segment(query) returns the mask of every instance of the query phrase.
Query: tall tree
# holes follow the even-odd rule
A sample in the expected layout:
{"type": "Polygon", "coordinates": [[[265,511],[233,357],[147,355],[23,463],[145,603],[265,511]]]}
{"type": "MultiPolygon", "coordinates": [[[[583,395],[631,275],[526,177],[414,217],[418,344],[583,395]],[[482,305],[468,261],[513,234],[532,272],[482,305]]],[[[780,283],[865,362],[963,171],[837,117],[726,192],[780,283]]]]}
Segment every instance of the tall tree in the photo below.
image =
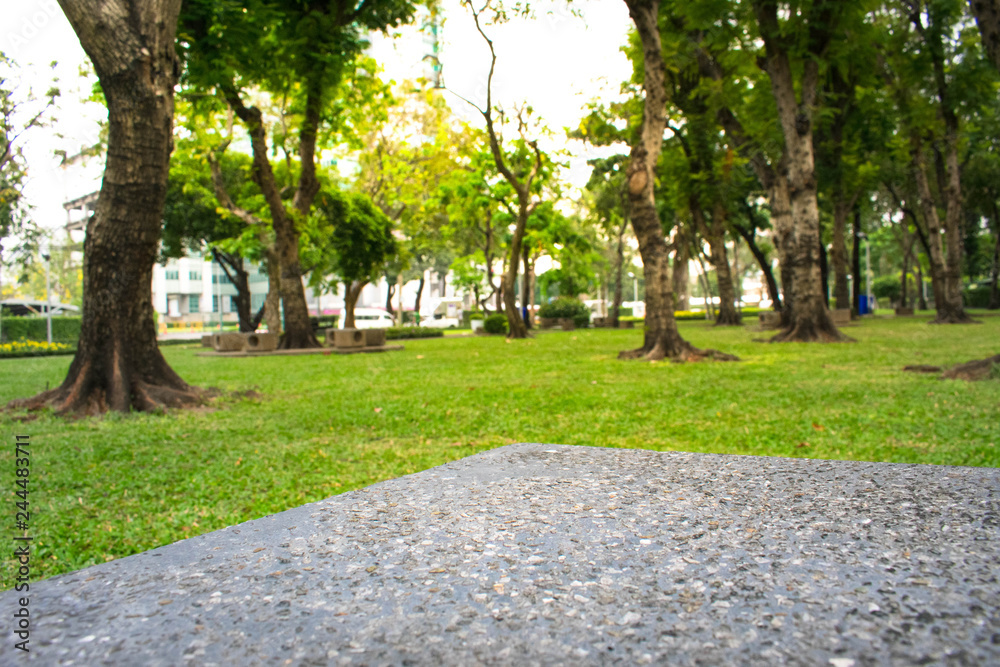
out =
{"type": "Polygon", "coordinates": [[[200,403],[201,392],[185,383],[165,361],[157,346],[151,292],[152,268],[156,259],[172,143],[173,95],[180,67],[174,43],[181,0],[61,0],[60,4],[92,63],[107,101],[109,120],[106,168],[95,213],[86,224],[83,316],[78,348],[66,378],[59,387],[16,404],[32,408],[50,404],[58,412],[100,413],[106,411],[152,410],[200,403]]]}
{"type": "Polygon", "coordinates": [[[205,88],[216,90],[243,123],[250,137],[254,161],[253,176],[268,204],[281,270],[281,288],[285,330],[279,346],[284,349],[314,347],[319,345],[311,327],[302,279],[303,271],[299,254],[300,233],[297,227],[308,216],[321,185],[316,166],[320,138],[335,111],[333,96],[346,68],[356,63],[355,58],[366,44],[362,32],[396,26],[412,18],[413,4],[407,0],[387,0],[357,3],[346,0],[328,0],[306,4],[295,0],[223,0],[192,0],[185,4],[184,35],[192,38],[181,40],[189,59],[189,80],[205,88]],[[300,160],[299,177],[289,206],[285,204],[271,164],[267,130],[261,107],[247,100],[252,86],[260,86],[271,94],[291,98],[299,119],[297,152],[300,160]],[[286,65],[275,69],[276,62],[286,65]]]}
{"type": "MultiPolygon", "coordinates": [[[[493,117],[495,112],[492,102],[492,84],[497,58],[493,42],[484,31],[481,22],[481,13],[490,7],[489,0],[477,11],[470,0],[465,3],[472,12],[477,30],[488,46],[491,56],[491,64],[486,87],[487,98],[484,109],[474,105],[484,118],[491,152],[498,171],[514,191],[517,202],[514,226],[509,244],[506,268],[502,278],[502,297],[508,324],[508,338],[527,338],[527,327],[517,307],[517,296],[515,287],[521,255],[522,245],[528,220],[540,201],[535,195],[543,166],[543,157],[536,139],[527,138],[530,108],[525,105],[516,111],[517,130],[519,137],[514,154],[505,153],[503,142],[493,117]]],[[[495,17],[504,16],[503,11],[498,10],[495,17]]]]}
{"type": "Polygon", "coordinates": [[[889,5],[887,15],[889,21],[886,54],[882,59],[883,75],[893,94],[901,120],[902,134],[908,138],[910,168],[921,218],[926,232],[937,323],[964,323],[972,321],[964,309],[962,293],[962,227],[964,220],[961,180],[962,107],[970,102],[961,93],[973,90],[962,73],[977,65],[977,54],[965,51],[966,42],[955,38],[955,30],[962,19],[964,3],[953,0],[925,2],[921,0],[901,0],[889,5]]]}
{"type": "Polygon", "coordinates": [[[660,2],[656,0],[625,0],[631,18],[636,27],[642,52],[642,86],[645,93],[641,128],[631,148],[629,163],[626,172],[630,216],[642,259],[646,293],[646,310],[643,346],[635,350],[620,352],[620,358],[640,358],[656,360],[668,357],[679,361],[711,356],[720,359],[736,359],[713,350],[701,351],[680,337],[674,316],[674,300],[669,253],[655,200],[655,174],[666,125],[665,108],[666,104],[665,71],[658,21],[660,2]]]}
{"type": "Polygon", "coordinates": [[[846,339],[833,324],[827,312],[821,278],[819,220],[813,136],[823,64],[831,41],[839,36],[849,4],[831,0],[816,0],[812,2],[795,2],[780,11],[778,0],[755,0],[751,3],[765,49],[759,62],[769,77],[783,139],[783,166],[788,188],[791,222],[784,260],[792,274],[790,326],[774,337],[772,341],[836,341],[846,339]]]}

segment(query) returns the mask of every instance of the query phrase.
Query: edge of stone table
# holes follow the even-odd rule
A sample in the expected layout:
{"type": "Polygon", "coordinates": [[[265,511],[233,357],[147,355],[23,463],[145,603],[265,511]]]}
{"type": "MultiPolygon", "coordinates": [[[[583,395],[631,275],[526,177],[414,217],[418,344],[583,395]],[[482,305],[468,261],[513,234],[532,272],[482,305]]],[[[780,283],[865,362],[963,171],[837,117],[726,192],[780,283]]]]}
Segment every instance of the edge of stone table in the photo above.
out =
{"type": "MultiPolygon", "coordinates": [[[[309,664],[820,664],[847,667],[874,664],[1000,664],[1000,582],[1000,469],[699,454],[518,443],[97,566],[31,584],[31,653],[16,652],[10,624],[3,634],[0,663],[146,665],[309,664]]],[[[20,593],[0,594],[1,613],[12,612],[20,593]]]]}

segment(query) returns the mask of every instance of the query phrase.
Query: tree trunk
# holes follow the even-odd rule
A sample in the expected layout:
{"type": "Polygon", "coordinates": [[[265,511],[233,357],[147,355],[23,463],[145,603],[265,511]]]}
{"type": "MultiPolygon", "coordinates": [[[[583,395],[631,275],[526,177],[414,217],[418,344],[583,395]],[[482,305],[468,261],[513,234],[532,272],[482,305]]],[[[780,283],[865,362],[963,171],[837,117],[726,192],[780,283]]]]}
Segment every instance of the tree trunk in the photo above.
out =
{"type": "Polygon", "coordinates": [[[166,0],[156,3],[129,2],[119,13],[108,3],[97,0],[62,0],[61,6],[93,63],[107,101],[109,117],[106,167],[95,214],[88,220],[84,248],[84,292],[81,330],[77,351],[64,382],[57,388],[10,405],[32,409],[50,406],[58,413],[98,414],[107,411],[147,411],[202,403],[201,391],[186,384],[167,364],[157,346],[151,291],[152,270],[157,254],[172,144],[173,91],[180,70],[174,46],[180,0],[166,0]]]}
{"type": "MultiPolygon", "coordinates": [[[[915,134],[911,141],[911,165],[923,216],[927,226],[932,285],[937,316],[933,323],[967,323],[972,321],[965,312],[962,301],[960,268],[961,250],[957,221],[953,217],[955,204],[950,202],[944,235],[947,246],[947,252],[942,241],[941,222],[926,174],[926,167],[922,143],[915,134]]],[[[952,194],[946,194],[946,199],[951,199],[952,194]]],[[[954,186],[949,183],[948,190],[954,186]]]]}
{"type": "Polygon", "coordinates": [[[395,315],[395,310],[392,304],[392,298],[395,292],[395,277],[391,281],[387,273],[386,278],[387,288],[385,308],[388,313],[394,317],[395,315]]]}
{"type": "Polygon", "coordinates": [[[355,328],[355,309],[363,288],[367,284],[366,281],[355,281],[350,283],[344,283],[345,287],[345,296],[344,319],[342,329],[355,328]]]}
{"type": "Polygon", "coordinates": [[[769,297],[772,303],[773,310],[780,312],[782,308],[781,300],[776,280],[769,260],[766,255],[756,242],[755,237],[755,233],[753,229],[748,230],[740,225],[734,225],[734,228],[745,241],[764,275],[769,297]]]}
{"type": "Polygon", "coordinates": [[[792,327],[792,315],[794,299],[794,277],[792,269],[792,254],[790,248],[790,242],[792,235],[793,221],[787,181],[783,169],[779,169],[769,190],[769,201],[772,225],[774,231],[775,247],[778,256],[779,272],[781,283],[781,315],[782,327],[786,329],[792,327]]]}
{"type": "Polygon", "coordinates": [[[632,145],[626,175],[630,216],[643,263],[646,309],[643,346],[635,350],[621,352],[619,358],[641,358],[657,360],[667,357],[677,360],[697,359],[707,356],[728,360],[736,358],[713,350],[699,351],[680,336],[674,317],[674,299],[669,255],[654,198],[655,169],[661,150],[666,121],[665,67],[662,56],[658,19],[659,0],[625,0],[631,17],[636,26],[642,47],[644,74],[643,87],[645,95],[640,138],[632,145]]]}
{"type": "Polygon", "coordinates": [[[420,311],[421,307],[422,294],[425,284],[425,275],[421,273],[416,294],[415,303],[415,308],[414,312],[416,324],[419,326],[420,311]]]}
{"type": "Polygon", "coordinates": [[[675,309],[679,311],[690,311],[690,276],[689,269],[691,240],[685,227],[681,224],[675,235],[674,246],[673,272],[672,277],[675,296],[675,309]]]}
{"type": "Polygon", "coordinates": [[[988,309],[993,310],[1000,309],[1000,286],[998,286],[998,279],[1000,279],[1000,228],[998,228],[995,239],[990,281],[990,297],[988,305],[988,309]]]}
{"type": "Polygon", "coordinates": [[[628,222],[627,216],[619,229],[617,240],[615,263],[615,270],[613,300],[610,316],[611,316],[610,326],[617,329],[620,325],[620,312],[623,299],[624,245],[624,236],[628,222]]]}
{"type": "Polygon", "coordinates": [[[851,267],[851,274],[853,278],[853,284],[851,308],[852,308],[852,318],[858,318],[860,315],[860,296],[863,289],[860,254],[861,256],[861,217],[860,210],[855,209],[853,219],[852,236],[853,242],[852,246],[851,267]]]}
{"type": "Polygon", "coordinates": [[[266,259],[268,274],[268,291],[265,298],[264,311],[264,317],[269,333],[282,334],[280,303],[280,263],[274,250],[269,247],[266,251],[266,259]]]}
{"type": "Polygon", "coordinates": [[[721,206],[717,203],[714,207],[711,223],[707,223],[699,207],[692,209],[692,215],[696,221],[696,226],[701,229],[709,244],[710,252],[710,262],[715,267],[717,274],[717,280],[720,303],[715,324],[725,326],[740,325],[741,317],[735,306],[735,294],[725,241],[725,224],[723,219],[724,213],[721,206]]]}
{"type": "Polygon", "coordinates": [[[818,57],[823,56],[820,44],[835,27],[831,21],[820,25],[823,16],[831,1],[814,4],[809,23],[810,32],[818,31],[809,46],[818,52],[805,56],[801,79],[801,103],[797,96],[792,64],[778,21],[778,3],[755,0],[753,4],[765,45],[766,56],[763,60],[770,81],[784,140],[783,160],[785,165],[792,223],[783,264],[787,265],[792,282],[791,290],[786,292],[785,305],[790,310],[787,328],[772,338],[773,342],[841,341],[846,339],[836,328],[828,315],[823,292],[819,260],[819,216],[815,170],[812,115],[818,88],[818,57]]]}
{"type": "Polygon", "coordinates": [[[261,190],[271,215],[275,239],[274,249],[280,265],[280,279],[279,288],[284,319],[284,329],[278,349],[294,349],[319,347],[319,343],[312,328],[302,280],[302,273],[299,255],[299,234],[293,219],[282,200],[268,156],[266,133],[261,112],[257,107],[246,107],[236,92],[231,90],[226,92],[227,101],[245,125],[251,140],[253,159],[252,177],[261,190]]]}
{"type": "Polygon", "coordinates": [[[839,309],[852,308],[851,298],[848,286],[848,266],[845,239],[847,224],[847,219],[853,204],[840,197],[834,202],[832,239],[831,248],[831,260],[834,272],[834,289],[835,307],[839,309]]]}
{"type": "Polygon", "coordinates": [[[522,282],[522,297],[521,299],[522,307],[527,316],[522,318],[527,329],[532,329],[531,317],[531,313],[528,306],[532,291],[530,252],[529,246],[525,245],[522,250],[523,275],[522,282]]]}
{"type": "Polygon", "coordinates": [[[822,230],[820,230],[819,246],[818,250],[820,267],[821,283],[821,287],[823,302],[825,307],[829,308],[829,281],[828,277],[829,271],[829,266],[827,252],[826,248],[822,241],[822,230]]]}
{"type": "Polygon", "coordinates": [[[249,277],[244,265],[243,258],[237,253],[229,253],[212,246],[211,251],[214,258],[218,263],[229,280],[234,286],[237,293],[234,299],[236,305],[240,332],[249,333],[254,332],[259,321],[254,319],[251,308],[251,296],[249,286],[249,277]]]}
{"type": "Polygon", "coordinates": [[[985,51],[996,68],[1000,72],[1000,0],[970,0],[970,4],[980,30],[985,51]]]}

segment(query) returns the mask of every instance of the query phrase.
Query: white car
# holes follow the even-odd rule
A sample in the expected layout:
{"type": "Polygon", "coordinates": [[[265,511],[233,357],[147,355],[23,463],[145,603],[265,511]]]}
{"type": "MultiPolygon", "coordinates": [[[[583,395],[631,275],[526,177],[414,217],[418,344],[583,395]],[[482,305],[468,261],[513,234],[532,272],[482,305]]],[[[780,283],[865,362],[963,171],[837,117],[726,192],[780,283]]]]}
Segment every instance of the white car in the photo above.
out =
{"type": "Polygon", "coordinates": [[[368,329],[389,328],[395,326],[395,322],[391,315],[383,309],[375,308],[356,307],[354,311],[355,324],[355,328],[360,329],[368,329]]]}
{"type": "Polygon", "coordinates": [[[439,315],[435,314],[427,318],[422,317],[419,326],[431,328],[458,328],[460,325],[460,319],[456,317],[449,317],[445,315],[439,315]]]}

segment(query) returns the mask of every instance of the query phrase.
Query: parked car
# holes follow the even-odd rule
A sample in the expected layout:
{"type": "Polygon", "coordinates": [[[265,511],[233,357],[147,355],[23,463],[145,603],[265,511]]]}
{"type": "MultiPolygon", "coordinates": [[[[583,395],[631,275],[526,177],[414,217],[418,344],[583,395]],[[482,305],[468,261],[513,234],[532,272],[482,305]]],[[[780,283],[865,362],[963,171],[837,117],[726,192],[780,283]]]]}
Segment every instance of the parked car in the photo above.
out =
{"type": "Polygon", "coordinates": [[[386,311],[382,309],[376,308],[356,307],[354,311],[355,321],[355,328],[360,329],[372,329],[393,327],[395,322],[391,315],[386,311]]]}

